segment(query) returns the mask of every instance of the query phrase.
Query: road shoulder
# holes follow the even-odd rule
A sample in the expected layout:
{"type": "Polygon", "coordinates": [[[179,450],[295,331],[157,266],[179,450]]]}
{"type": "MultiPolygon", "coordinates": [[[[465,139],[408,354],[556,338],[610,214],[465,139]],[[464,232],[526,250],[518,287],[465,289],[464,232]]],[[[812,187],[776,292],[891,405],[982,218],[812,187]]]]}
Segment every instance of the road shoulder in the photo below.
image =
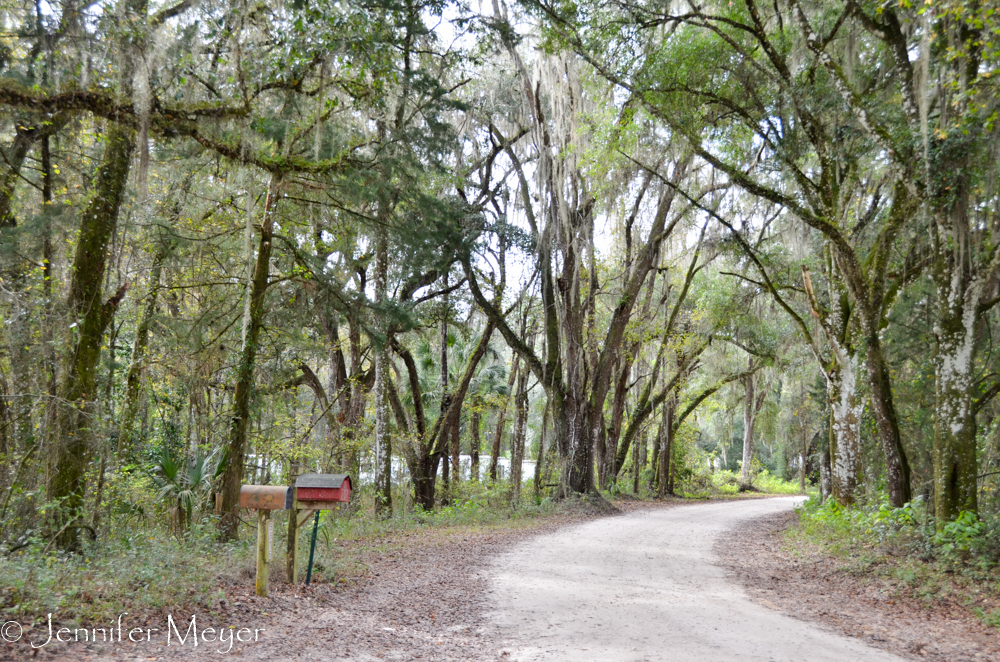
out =
{"type": "Polygon", "coordinates": [[[931,609],[901,592],[884,579],[870,573],[860,576],[851,573],[838,559],[819,553],[802,553],[789,547],[784,538],[784,531],[795,523],[797,513],[780,513],[742,522],[718,540],[714,550],[727,570],[745,589],[751,599],[770,608],[862,640],[867,644],[909,659],[943,662],[977,662],[983,660],[1000,660],[1000,633],[985,626],[964,609],[931,609]]]}

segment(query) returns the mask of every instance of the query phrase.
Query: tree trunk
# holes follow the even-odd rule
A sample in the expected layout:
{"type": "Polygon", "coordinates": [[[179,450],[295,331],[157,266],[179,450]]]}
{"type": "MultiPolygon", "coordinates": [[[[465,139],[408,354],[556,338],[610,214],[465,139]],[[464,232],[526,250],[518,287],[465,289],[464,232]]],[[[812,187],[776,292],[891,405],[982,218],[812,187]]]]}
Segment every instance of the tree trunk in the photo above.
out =
{"type": "MultiPolygon", "coordinates": [[[[633,361],[631,357],[637,354],[637,347],[629,347],[630,353],[622,361],[619,367],[612,406],[611,425],[608,431],[605,452],[603,460],[604,474],[601,483],[606,489],[610,489],[617,479],[617,474],[621,467],[617,464],[618,450],[618,444],[623,426],[626,397],[628,393],[628,382],[633,361]]],[[[648,290],[652,291],[652,282],[648,290]]]]}
{"type": "Polygon", "coordinates": [[[327,441],[329,445],[327,456],[332,459],[342,450],[342,426],[347,418],[350,405],[350,391],[345,356],[343,352],[339,326],[335,315],[320,314],[319,318],[330,345],[328,350],[330,371],[328,383],[329,400],[325,405],[331,408],[326,416],[327,426],[327,441]]]}
{"type": "Polygon", "coordinates": [[[829,295],[830,305],[828,310],[822,309],[816,297],[809,271],[806,267],[802,268],[803,279],[813,315],[819,320],[827,340],[825,348],[814,343],[813,349],[827,379],[827,397],[830,413],[829,441],[826,451],[830,457],[831,494],[841,506],[854,504],[856,488],[860,480],[860,425],[864,404],[859,395],[859,353],[853,342],[853,333],[856,327],[857,315],[853,320],[847,285],[836,260],[828,259],[825,266],[826,276],[830,291],[829,295]],[[828,351],[829,359],[823,358],[828,351]]]}
{"type": "MultiPolygon", "coordinates": [[[[491,448],[491,458],[489,470],[489,477],[491,482],[495,483],[497,480],[497,470],[500,453],[502,437],[506,421],[506,417],[509,401],[509,395],[498,411],[491,448]]],[[[519,370],[520,356],[515,354],[512,367],[508,379],[507,392],[509,394],[513,392],[513,387],[519,370]]]]}
{"type": "Polygon", "coordinates": [[[238,535],[239,494],[243,479],[252,394],[254,386],[254,372],[261,328],[265,311],[264,303],[267,288],[274,220],[274,210],[280,194],[281,176],[273,173],[270,179],[261,227],[261,233],[251,285],[248,328],[245,342],[241,350],[236,373],[236,384],[233,397],[231,420],[225,458],[226,463],[222,479],[222,517],[219,523],[220,536],[222,540],[235,540],[238,535]]]}
{"type": "MultiPolygon", "coordinates": [[[[17,221],[12,209],[13,200],[24,162],[35,139],[36,131],[19,126],[27,120],[19,119],[14,122],[18,126],[13,142],[3,156],[7,166],[0,181],[0,240],[11,245],[10,250],[17,262],[10,267],[11,279],[11,297],[14,308],[7,322],[7,338],[14,392],[27,394],[35,390],[32,383],[33,368],[28,345],[32,343],[31,314],[23,307],[22,294],[25,284],[22,258],[18,256],[17,234],[7,238],[8,228],[17,227],[17,221]]],[[[13,435],[25,449],[33,445],[36,433],[33,398],[18,397],[12,399],[9,405],[12,411],[13,435]]],[[[52,319],[45,319],[42,325],[43,338],[51,337],[52,319]]],[[[44,185],[48,180],[43,167],[43,187],[48,193],[51,200],[51,188],[44,185]]],[[[51,282],[45,281],[46,294],[51,294],[51,282]]],[[[51,210],[47,207],[43,209],[46,221],[51,210]]],[[[50,390],[50,395],[57,395],[50,390]]],[[[46,346],[51,348],[51,342],[46,346]]]]}
{"type": "MultiPolygon", "coordinates": [[[[11,395],[10,386],[4,372],[0,369],[0,404],[0,457],[5,461],[9,461],[8,453],[14,452],[14,445],[10,443],[12,419],[9,397],[11,395]]],[[[6,470],[0,477],[0,491],[8,486],[8,476],[6,470]]]]}
{"type": "Polygon", "coordinates": [[[98,482],[95,493],[92,520],[92,525],[96,532],[100,525],[100,510],[102,502],[106,471],[107,459],[106,454],[102,452],[98,474],[98,482]]]}
{"type": "MultiPolygon", "coordinates": [[[[441,413],[431,429],[427,430],[420,441],[418,458],[412,463],[418,467],[418,473],[412,476],[415,502],[426,510],[433,510],[434,504],[435,484],[438,464],[441,459],[445,459],[445,469],[450,466],[447,461],[448,435],[455,427],[471,382],[484,355],[495,327],[492,322],[488,322],[473,352],[468,359],[463,374],[451,393],[446,396],[450,404],[447,410],[441,413]]],[[[407,361],[408,370],[412,370],[411,375],[411,386],[415,399],[421,397],[418,380],[416,379],[415,368],[411,361],[407,361]]]]}
{"type": "Polygon", "coordinates": [[[821,504],[832,495],[832,483],[831,456],[829,448],[823,448],[821,452],[820,464],[821,478],[821,504]]]}
{"type": "MultiPolygon", "coordinates": [[[[376,324],[381,337],[374,341],[375,369],[374,402],[375,406],[374,472],[375,480],[375,509],[377,518],[386,519],[392,515],[391,484],[391,440],[388,427],[388,414],[387,381],[392,378],[389,373],[387,340],[384,336],[385,324],[380,315],[376,324]]],[[[381,226],[376,237],[375,258],[375,292],[376,302],[380,307],[385,304],[387,297],[388,245],[387,229],[381,226]]]]}
{"type": "MultiPolygon", "coordinates": [[[[348,336],[351,369],[346,407],[346,413],[342,429],[341,445],[338,464],[349,469],[348,474],[357,475],[359,467],[358,442],[366,405],[369,386],[363,378],[360,324],[353,316],[348,316],[348,336]]],[[[333,456],[333,449],[331,449],[331,459],[333,456]]]]}
{"type": "Polygon", "coordinates": [[[658,491],[659,471],[659,462],[661,453],[659,452],[660,442],[659,430],[658,433],[654,440],[651,456],[652,456],[651,469],[649,484],[650,491],[654,490],[658,491]]]}
{"type": "Polygon", "coordinates": [[[435,504],[436,481],[439,458],[438,454],[432,452],[424,454],[418,458],[418,474],[413,478],[414,488],[414,502],[428,512],[433,511],[435,504]]]}
{"type": "Polygon", "coordinates": [[[600,413],[589,409],[585,395],[582,391],[554,399],[554,417],[563,424],[556,423],[557,436],[564,436],[567,453],[562,457],[566,467],[563,473],[563,496],[588,493],[594,491],[593,459],[592,450],[594,446],[593,442],[599,433],[602,418],[600,413]]]}
{"type": "Polygon", "coordinates": [[[806,453],[803,449],[800,453],[799,482],[799,493],[805,493],[805,473],[806,453]]]}
{"type": "Polygon", "coordinates": [[[831,414],[829,449],[831,472],[831,495],[841,506],[854,504],[860,478],[861,454],[860,441],[860,426],[864,404],[858,393],[858,357],[841,350],[835,359],[833,368],[827,376],[827,390],[831,414]]]}
{"type": "Polygon", "coordinates": [[[119,462],[124,462],[127,455],[131,453],[135,442],[134,435],[134,425],[140,402],[140,392],[142,375],[145,367],[145,360],[150,328],[156,309],[163,263],[169,249],[169,241],[165,233],[161,232],[159,238],[149,277],[150,289],[136,330],[129,369],[126,379],[126,390],[118,436],[117,457],[119,462]]]}
{"type": "Polygon", "coordinates": [[[900,507],[912,499],[910,484],[910,467],[902,444],[898,420],[893,400],[890,377],[877,333],[868,333],[866,340],[867,370],[871,404],[878,428],[885,458],[890,501],[894,507],[900,507]]]}
{"type": "Polygon", "coordinates": [[[937,340],[937,354],[935,358],[936,390],[933,461],[935,513],[939,526],[956,518],[961,511],[977,512],[977,486],[976,423],[973,405],[976,309],[979,304],[980,288],[976,282],[962,283],[961,276],[938,280],[938,317],[935,329],[937,340]],[[967,288],[964,292],[953,290],[963,285],[967,288]]]}
{"type": "Polygon", "coordinates": [[[85,473],[93,452],[91,424],[96,418],[96,372],[105,331],[126,291],[125,285],[107,302],[101,302],[109,246],[114,234],[135,144],[133,130],[112,123],[107,135],[107,142],[97,174],[92,200],[83,214],[72,272],[68,309],[75,319],[77,339],[67,364],[59,394],[61,403],[57,412],[56,437],[50,445],[51,467],[48,489],[49,500],[60,503],[55,522],[59,545],[64,548],[75,548],[78,542],[77,531],[71,522],[82,515],[85,473]]]}
{"type": "MultiPolygon", "coordinates": [[[[0,231],[5,228],[13,228],[18,224],[11,208],[16,185],[20,180],[20,172],[25,159],[35,139],[35,131],[19,127],[10,148],[6,151],[4,159],[8,166],[0,180],[0,231]]],[[[14,123],[20,124],[21,120],[14,123]]]]}
{"type": "Polygon", "coordinates": [[[536,457],[536,461],[533,482],[533,489],[536,500],[540,498],[541,485],[543,468],[545,457],[549,410],[548,401],[543,409],[538,451],[536,457]]]}
{"type": "Polygon", "coordinates": [[[752,486],[752,464],[754,453],[754,430],[758,414],[762,406],[766,392],[763,388],[758,391],[758,374],[747,374],[743,379],[745,390],[744,417],[743,462],[739,482],[741,492],[752,486]]]}
{"type": "Polygon", "coordinates": [[[447,506],[450,501],[449,497],[451,488],[451,469],[450,454],[448,453],[450,433],[450,427],[442,430],[443,439],[442,448],[436,455],[444,459],[441,469],[442,492],[440,501],[442,506],[447,506]]]}
{"type": "Polygon", "coordinates": [[[638,443],[633,449],[633,493],[638,495],[639,489],[639,480],[642,469],[644,469],[647,459],[647,431],[644,429],[640,436],[638,443]]]}
{"type": "Polygon", "coordinates": [[[528,371],[523,371],[517,381],[517,392],[515,398],[515,423],[512,444],[511,475],[511,503],[516,507],[520,502],[522,475],[522,469],[524,456],[526,424],[528,409],[527,384],[528,371]]]}
{"type": "Polygon", "coordinates": [[[460,457],[460,415],[454,417],[451,424],[450,437],[451,441],[450,448],[453,481],[453,485],[457,487],[462,478],[461,474],[460,457]]]}
{"type": "Polygon", "coordinates": [[[672,445],[674,433],[674,423],[676,404],[676,396],[672,395],[664,402],[661,422],[658,434],[658,476],[657,480],[658,494],[661,498],[667,494],[673,492],[670,477],[672,445]]]}
{"type": "Polygon", "coordinates": [[[46,382],[46,391],[50,398],[43,410],[43,423],[39,438],[46,439],[49,435],[49,429],[52,423],[53,404],[57,391],[56,345],[53,330],[55,319],[53,311],[52,283],[54,276],[53,268],[54,254],[52,240],[51,205],[52,201],[53,183],[49,136],[43,136],[41,146],[43,203],[45,204],[42,245],[44,313],[42,336],[44,372],[46,382]]]}
{"type": "MultiPolygon", "coordinates": [[[[286,583],[296,583],[296,577],[297,561],[296,557],[298,537],[298,517],[299,511],[294,508],[287,511],[286,548],[286,583]]],[[[289,487],[294,488],[297,478],[302,473],[301,455],[296,445],[289,463],[288,482],[289,487]]]]}
{"type": "Polygon", "coordinates": [[[481,411],[478,407],[474,407],[470,413],[469,425],[470,439],[470,480],[474,482],[479,482],[480,452],[480,448],[481,444],[480,433],[481,411]]]}

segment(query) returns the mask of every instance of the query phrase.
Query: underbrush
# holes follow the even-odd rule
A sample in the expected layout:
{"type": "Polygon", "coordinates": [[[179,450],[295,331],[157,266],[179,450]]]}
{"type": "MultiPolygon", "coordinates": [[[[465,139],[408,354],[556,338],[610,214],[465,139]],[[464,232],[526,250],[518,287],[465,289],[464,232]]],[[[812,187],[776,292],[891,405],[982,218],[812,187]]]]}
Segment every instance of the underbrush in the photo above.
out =
{"type": "Polygon", "coordinates": [[[235,580],[252,560],[253,551],[247,541],[222,545],[213,541],[214,524],[206,519],[179,536],[156,527],[111,532],[96,541],[85,541],[79,553],[54,552],[45,540],[35,539],[16,551],[0,557],[0,614],[23,624],[44,620],[49,612],[56,619],[78,622],[107,622],[123,612],[138,614],[188,607],[198,607],[211,612],[225,595],[219,586],[235,580]]]}
{"type": "MultiPolygon", "coordinates": [[[[687,499],[729,499],[752,498],[762,495],[802,495],[797,481],[788,481],[771,474],[765,468],[760,468],[754,475],[751,489],[742,491],[739,487],[739,472],[727,470],[717,470],[713,472],[707,470],[695,472],[688,470],[679,473],[675,487],[675,496],[687,499]]],[[[608,499],[630,499],[647,500],[657,498],[656,490],[649,485],[650,473],[647,469],[639,485],[639,492],[635,493],[627,482],[620,483],[609,491],[602,492],[608,499]]],[[[807,494],[816,493],[816,487],[807,485],[807,494]]]]}
{"type": "Polygon", "coordinates": [[[964,605],[989,625],[1000,627],[1000,578],[997,571],[1000,560],[1000,518],[980,520],[972,513],[964,512],[939,530],[921,499],[897,509],[883,503],[843,508],[831,499],[822,504],[812,497],[799,510],[799,524],[787,533],[787,541],[801,553],[815,552],[826,553],[842,559],[846,570],[859,575],[871,573],[886,580],[898,590],[933,606],[946,602],[964,605]]]}
{"type": "MultiPolygon", "coordinates": [[[[682,483],[682,494],[689,497],[702,498],[717,496],[736,497],[749,492],[741,492],[739,488],[739,475],[736,471],[720,470],[713,473],[706,473],[693,477],[682,483]]],[[[801,494],[798,482],[784,480],[770,473],[765,469],[761,469],[753,478],[751,492],[770,494],[777,494],[794,495],[801,494]]]]}

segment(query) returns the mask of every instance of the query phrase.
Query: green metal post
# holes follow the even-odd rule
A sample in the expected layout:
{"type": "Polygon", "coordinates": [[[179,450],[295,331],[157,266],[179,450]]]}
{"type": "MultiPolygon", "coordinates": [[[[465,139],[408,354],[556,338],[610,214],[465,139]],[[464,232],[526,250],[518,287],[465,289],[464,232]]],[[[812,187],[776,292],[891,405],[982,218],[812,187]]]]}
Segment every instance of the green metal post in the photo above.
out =
{"type": "Polygon", "coordinates": [[[305,584],[308,586],[311,582],[311,575],[313,564],[320,513],[318,510],[315,515],[310,552],[306,580],[305,584]]]}

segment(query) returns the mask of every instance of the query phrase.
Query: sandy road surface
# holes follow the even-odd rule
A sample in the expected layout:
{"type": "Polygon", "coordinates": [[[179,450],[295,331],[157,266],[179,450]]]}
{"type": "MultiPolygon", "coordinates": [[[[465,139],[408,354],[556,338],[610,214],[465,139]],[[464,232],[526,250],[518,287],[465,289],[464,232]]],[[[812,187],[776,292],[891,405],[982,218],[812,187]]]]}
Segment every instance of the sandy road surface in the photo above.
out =
{"type": "Polygon", "coordinates": [[[711,503],[640,511],[625,516],[606,518],[529,539],[497,558],[491,580],[495,609],[490,616],[504,637],[514,660],[524,661],[622,662],[665,661],[692,662],[739,661],[884,662],[903,659],[753,603],[716,563],[712,548],[718,536],[741,520],[791,509],[798,499],[779,498],[711,503]]]}

